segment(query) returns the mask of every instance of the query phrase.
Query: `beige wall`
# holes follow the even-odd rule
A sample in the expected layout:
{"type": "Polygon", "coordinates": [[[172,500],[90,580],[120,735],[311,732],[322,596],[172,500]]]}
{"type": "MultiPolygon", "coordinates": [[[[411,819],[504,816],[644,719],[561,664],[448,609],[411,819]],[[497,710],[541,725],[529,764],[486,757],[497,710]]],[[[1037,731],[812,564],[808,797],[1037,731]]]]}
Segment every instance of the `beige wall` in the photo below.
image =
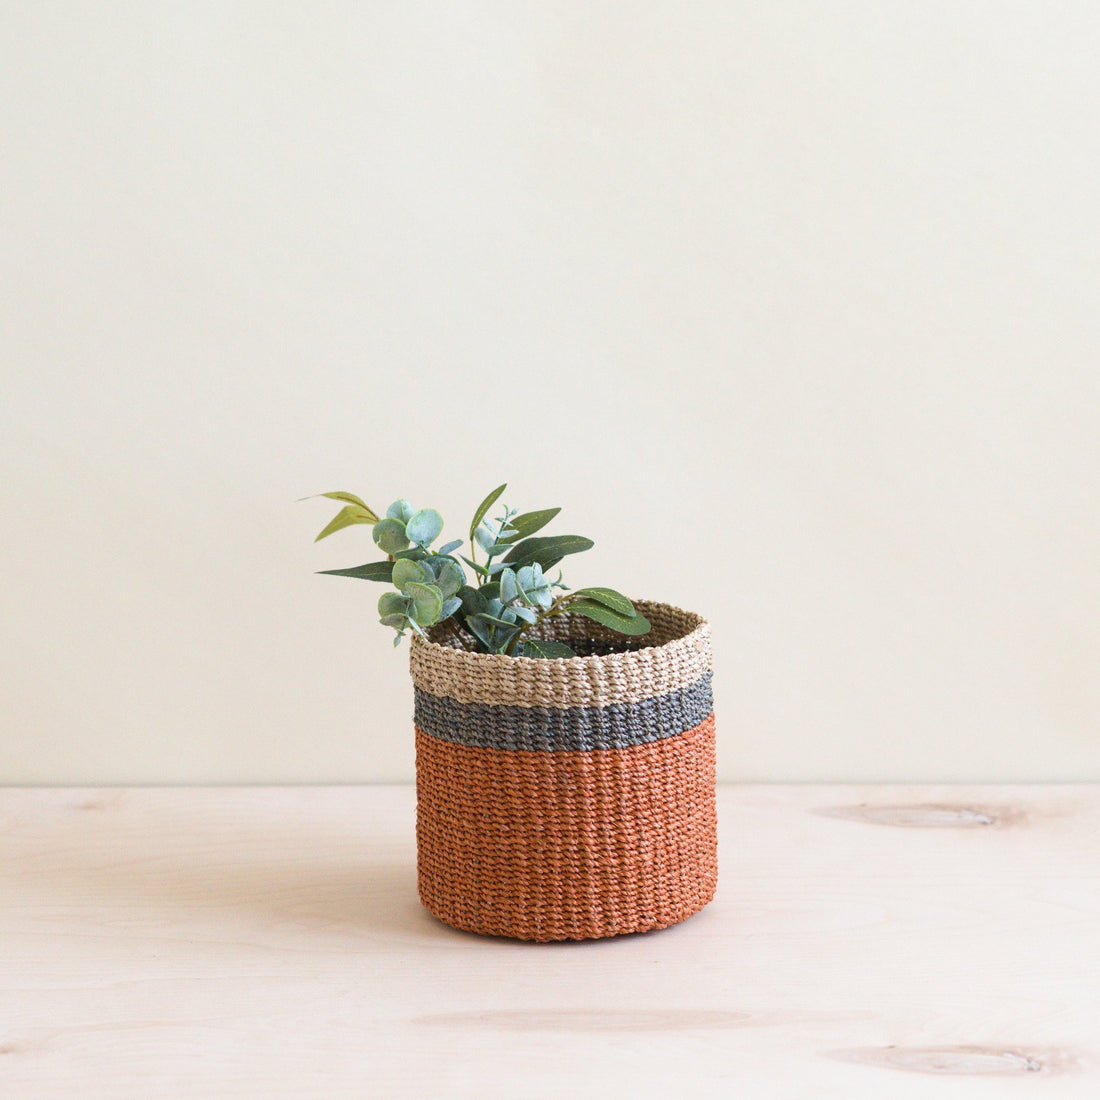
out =
{"type": "Polygon", "coordinates": [[[339,487],[382,507],[398,494],[441,509],[457,535],[483,492],[508,478],[516,506],[565,506],[559,528],[598,539],[568,576],[700,609],[715,623],[722,771],[729,780],[1100,780],[1100,415],[1099,15],[1090,3],[708,3],[6,4],[0,16],[0,202],[3,300],[2,691],[0,782],[364,781],[412,776],[408,658],[373,620],[379,587],[312,574],[372,557],[365,527],[311,545],[330,508],[295,498],[339,487]]]}

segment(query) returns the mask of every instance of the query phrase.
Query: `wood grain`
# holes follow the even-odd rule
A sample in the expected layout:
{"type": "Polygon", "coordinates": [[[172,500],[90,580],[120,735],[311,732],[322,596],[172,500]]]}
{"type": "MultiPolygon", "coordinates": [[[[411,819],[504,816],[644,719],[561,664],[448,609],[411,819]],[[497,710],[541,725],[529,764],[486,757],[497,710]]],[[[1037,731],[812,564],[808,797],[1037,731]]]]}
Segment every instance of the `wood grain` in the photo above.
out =
{"type": "Polygon", "coordinates": [[[718,896],[704,912],[666,931],[596,942],[540,945],[489,939],[455,931],[430,918],[415,898],[412,788],[0,789],[0,1097],[240,1097],[741,1097],[842,1098],[1093,1097],[1100,1091],[1100,788],[1087,786],[958,787],[725,787],[720,794],[721,869],[718,896]]]}

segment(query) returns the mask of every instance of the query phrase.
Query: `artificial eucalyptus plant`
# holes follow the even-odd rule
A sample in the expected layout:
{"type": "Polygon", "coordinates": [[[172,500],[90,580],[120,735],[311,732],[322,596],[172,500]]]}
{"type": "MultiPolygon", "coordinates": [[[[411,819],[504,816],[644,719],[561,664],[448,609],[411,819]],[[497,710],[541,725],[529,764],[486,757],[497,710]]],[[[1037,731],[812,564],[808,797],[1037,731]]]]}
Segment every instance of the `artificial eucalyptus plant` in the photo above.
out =
{"type": "Polygon", "coordinates": [[[536,658],[564,658],[577,656],[565,643],[530,635],[530,629],[545,620],[567,612],[582,615],[624,635],[647,635],[651,625],[623,594],[602,586],[571,590],[563,582],[560,568],[554,580],[546,574],[567,556],[593,547],[593,540],[577,535],[532,537],[560,513],[560,508],[521,513],[505,506],[497,519],[486,518],[507,487],[500,484],[476,509],[469,530],[470,556],[455,553],[464,545],[461,539],[431,549],[443,528],[443,519],[435,509],[414,509],[406,499],[396,500],[381,518],[357,496],[343,491],[319,494],[343,502],[345,506],[317,536],[315,542],[349,526],[371,524],[374,541],[387,558],[352,568],[320,571],[326,574],[372,580],[394,586],[379,598],[380,623],[395,629],[395,647],[409,628],[425,638],[429,628],[444,622],[458,645],[470,651],[536,658]],[[485,553],[484,561],[477,561],[478,547],[485,553]],[[474,575],[470,584],[463,562],[474,575]]]}

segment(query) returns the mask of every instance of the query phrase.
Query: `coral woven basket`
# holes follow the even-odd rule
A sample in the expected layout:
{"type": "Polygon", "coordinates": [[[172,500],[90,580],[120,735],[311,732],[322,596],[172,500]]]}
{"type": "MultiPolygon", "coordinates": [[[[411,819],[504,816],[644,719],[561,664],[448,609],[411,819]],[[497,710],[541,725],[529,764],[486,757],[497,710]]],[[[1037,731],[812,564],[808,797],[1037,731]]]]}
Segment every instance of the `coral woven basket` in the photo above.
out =
{"type": "Polygon", "coordinates": [[[468,931],[539,941],[595,938],[667,927],[697,913],[713,896],[716,885],[715,737],[709,626],[700,616],[663,604],[635,601],[654,629],[641,639],[627,639],[579,616],[563,615],[541,624],[544,636],[566,641],[580,656],[569,659],[533,659],[466,652],[438,638],[413,640],[410,662],[415,691],[418,882],[421,901],[439,920],[468,931]]]}

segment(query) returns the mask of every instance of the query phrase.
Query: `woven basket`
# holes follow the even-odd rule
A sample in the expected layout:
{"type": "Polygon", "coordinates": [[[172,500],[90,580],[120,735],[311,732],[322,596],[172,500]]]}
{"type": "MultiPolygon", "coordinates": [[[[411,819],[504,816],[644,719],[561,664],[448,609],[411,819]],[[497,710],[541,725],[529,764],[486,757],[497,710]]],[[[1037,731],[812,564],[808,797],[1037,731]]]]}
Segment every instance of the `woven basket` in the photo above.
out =
{"type": "Polygon", "coordinates": [[[716,885],[715,739],[709,626],[701,617],[661,603],[635,602],[654,627],[644,638],[628,639],[579,616],[563,615],[541,624],[542,636],[563,640],[582,656],[569,659],[531,659],[465,652],[434,633],[430,642],[414,636],[410,661],[415,690],[418,892],[428,911],[451,926],[475,932],[538,941],[596,938],[667,927],[697,913],[713,896],[716,885]]]}

